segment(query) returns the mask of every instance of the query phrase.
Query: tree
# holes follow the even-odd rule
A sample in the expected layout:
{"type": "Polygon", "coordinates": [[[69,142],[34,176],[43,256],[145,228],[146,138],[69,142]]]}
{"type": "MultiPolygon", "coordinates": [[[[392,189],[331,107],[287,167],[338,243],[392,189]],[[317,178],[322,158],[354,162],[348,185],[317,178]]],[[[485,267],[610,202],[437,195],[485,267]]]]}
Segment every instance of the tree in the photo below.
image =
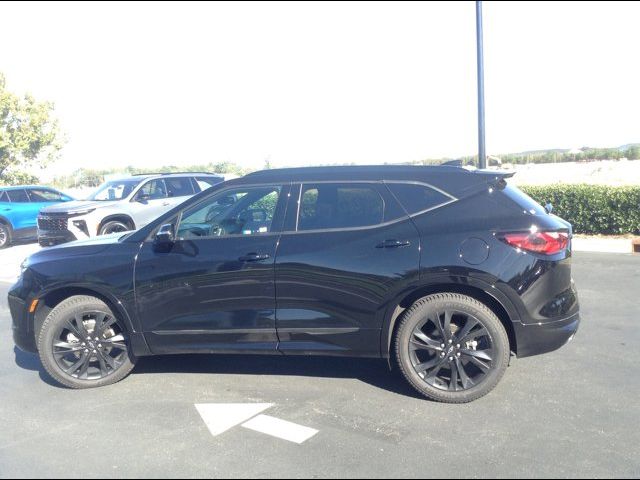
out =
{"type": "Polygon", "coordinates": [[[56,159],[62,144],[61,136],[57,120],[52,117],[53,104],[49,102],[38,102],[30,94],[21,97],[6,90],[5,76],[0,72],[0,181],[10,179],[9,174],[16,175],[18,170],[35,166],[43,168],[56,159]]]}

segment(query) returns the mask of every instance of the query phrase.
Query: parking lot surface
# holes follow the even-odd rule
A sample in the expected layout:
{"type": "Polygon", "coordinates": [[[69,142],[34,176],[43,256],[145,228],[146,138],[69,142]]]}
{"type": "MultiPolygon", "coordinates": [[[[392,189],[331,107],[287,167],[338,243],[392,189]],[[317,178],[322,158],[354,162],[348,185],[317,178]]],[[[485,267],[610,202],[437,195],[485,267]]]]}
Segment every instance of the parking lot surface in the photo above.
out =
{"type": "Polygon", "coordinates": [[[14,349],[6,301],[7,283],[0,282],[0,431],[0,477],[243,477],[422,477],[640,477],[640,306],[640,257],[629,255],[575,253],[574,274],[580,293],[583,323],[575,340],[559,351],[543,356],[513,360],[502,382],[490,395],[467,405],[443,405],[418,398],[397,372],[389,372],[385,360],[219,356],[178,356],[141,359],[134,373],[121,383],[97,390],[73,391],[55,386],[44,372],[37,357],[14,349]]]}

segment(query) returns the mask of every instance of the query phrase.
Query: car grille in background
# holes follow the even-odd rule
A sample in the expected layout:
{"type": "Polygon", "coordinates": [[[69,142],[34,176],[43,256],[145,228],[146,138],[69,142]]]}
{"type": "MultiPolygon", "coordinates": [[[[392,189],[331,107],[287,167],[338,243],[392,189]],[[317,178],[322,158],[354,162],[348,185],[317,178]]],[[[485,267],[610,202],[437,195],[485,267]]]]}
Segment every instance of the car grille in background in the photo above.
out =
{"type": "Polygon", "coordinates": [[[45,231],[62,231],[67,230],[68,226],[68,221],[67,216],[62,217],[54,216],[38,216],[38,229],[45,231]]]}

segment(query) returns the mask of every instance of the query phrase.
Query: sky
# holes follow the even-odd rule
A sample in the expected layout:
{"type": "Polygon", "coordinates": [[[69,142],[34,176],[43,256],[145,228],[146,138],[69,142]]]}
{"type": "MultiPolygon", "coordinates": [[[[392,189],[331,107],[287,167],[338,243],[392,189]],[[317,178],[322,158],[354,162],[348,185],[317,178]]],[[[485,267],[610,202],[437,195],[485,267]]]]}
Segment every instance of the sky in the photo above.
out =
{"type": "MultiPolygon", "coordinates": [[[[308,2],[52,3],[0,2],[1,29],[0,66],[10,90],[52,102],[67,140],[60,159],[48,173],[64,173],[80,167],[107,168],[133,165],[144,167],[230,161],[246,167],[261,168],[267,159],[275,167],[341,163],[388,163],[474,154],[477,150],[475,2],[395,2],[308,2]]],[[[640,141],[640,63],[638,59],[640,2],[484,2],[487,150],[489,155],[538,149],[620,145],[640,141]]]]}

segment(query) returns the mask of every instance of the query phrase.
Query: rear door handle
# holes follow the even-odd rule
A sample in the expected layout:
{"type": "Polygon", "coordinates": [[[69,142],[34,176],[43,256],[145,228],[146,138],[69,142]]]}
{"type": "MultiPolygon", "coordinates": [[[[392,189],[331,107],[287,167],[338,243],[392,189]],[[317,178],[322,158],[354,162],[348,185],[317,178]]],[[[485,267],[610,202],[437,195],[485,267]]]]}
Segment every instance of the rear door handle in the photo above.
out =
{"type": "Polygon", "coordinates": [[[410,245],[410,242],[406,240],[388,239],[376,245],[376,248],[396,248],[408,246],[410,245]]]}
{"type": "Polygon", "coordinates": [[[270,258],[270,255],[268,254],[249,253],[249,254],[239,257],[239,261],[244,262],[254,262],[266,260],[270,258]]]}

